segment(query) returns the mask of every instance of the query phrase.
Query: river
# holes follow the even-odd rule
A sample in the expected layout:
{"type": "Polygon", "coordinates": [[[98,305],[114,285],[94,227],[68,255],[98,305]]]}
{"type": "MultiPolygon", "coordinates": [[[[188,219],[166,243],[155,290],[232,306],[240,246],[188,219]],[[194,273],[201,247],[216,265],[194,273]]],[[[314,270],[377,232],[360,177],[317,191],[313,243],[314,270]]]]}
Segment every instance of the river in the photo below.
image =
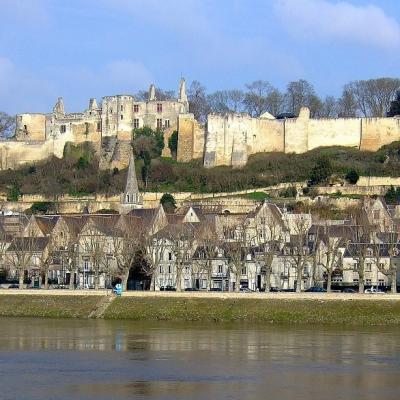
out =
{"type": "Polygon", "coordinates": [[[375,399],[396,400],[400,398],[400,330],[395,328],[340,329],[306,326],[277,326],[273,325],[148,323],[125,321],[18,319],[1,318],[0,323],[0,400],[64,400],[79,399],[92,400],[149,399],[153,400],[200,399],[271,399],[278,400],[333,399],[338,400],[375,399]]]}

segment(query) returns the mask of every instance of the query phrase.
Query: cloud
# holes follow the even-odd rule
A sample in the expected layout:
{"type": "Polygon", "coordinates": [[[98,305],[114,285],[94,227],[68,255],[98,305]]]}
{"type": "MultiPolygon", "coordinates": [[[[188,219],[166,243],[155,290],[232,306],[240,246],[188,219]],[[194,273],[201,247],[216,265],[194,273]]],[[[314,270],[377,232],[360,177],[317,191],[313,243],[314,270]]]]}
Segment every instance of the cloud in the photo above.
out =
{"type": "Polygon", "coordinates": [[[386,49],[396,49],[400,48],[400,23],[393,18],[385,14],[384,10],[374,5],[357,6],[345,1],[335,2],[333,3],[326,0],[276,0],[275,7],[284,25],[290,31],[296,35],[301,35],[306,38],[319,38],[334,39],[350,43],[386,49]]]}

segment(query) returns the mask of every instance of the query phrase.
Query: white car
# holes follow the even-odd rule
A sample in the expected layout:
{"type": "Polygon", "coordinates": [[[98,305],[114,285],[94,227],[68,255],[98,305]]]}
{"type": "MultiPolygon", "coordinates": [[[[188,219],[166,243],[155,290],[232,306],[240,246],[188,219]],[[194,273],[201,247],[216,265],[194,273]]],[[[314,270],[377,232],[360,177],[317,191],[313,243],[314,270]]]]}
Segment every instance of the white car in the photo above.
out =
{"type": "Polygon", "coordinates": [[[377,288],[369,288],[371,289],[367,289],[363,292],[365,293],[372,294],[384,294],[386,293],[380,290],[375,289],[377,288]]]}

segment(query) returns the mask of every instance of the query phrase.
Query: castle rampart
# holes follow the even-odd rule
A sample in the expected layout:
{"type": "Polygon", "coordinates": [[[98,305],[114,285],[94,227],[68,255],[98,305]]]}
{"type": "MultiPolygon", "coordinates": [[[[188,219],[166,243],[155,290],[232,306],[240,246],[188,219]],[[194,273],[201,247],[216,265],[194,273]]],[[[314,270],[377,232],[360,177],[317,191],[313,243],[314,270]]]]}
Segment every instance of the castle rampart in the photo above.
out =
{"type": "MultiPolygon", "coordinates": [[[[245,165],[249,156],[256,153],[267,152],[302,153],[319,147],[336,146],[354,147],[363,150],[375,151],[384,145],[400,140],[400,118],[348,118],[326,119],[311,119],[308,108],[302,108],[298,118],[291,118],[280,120],[276,120],[268,113],[258,118],[253,118],[246,114],[209,114],[206,128],[202,129],[205,140],[204,157],[204,166],[208,168],[223,165],[238,167],[245,165]]],[[[199,156],[191,153],[190,149],[196,147],[196,139],[192,134],[190,144],[184,148],[185,152],[178,153],[178,161],[188,161],[199,156]]],[[[187,132],[179,129],[179,139],[188,140],[187,132]]],[[[204,143],[200,140],[197,147],[204,143]]]]}

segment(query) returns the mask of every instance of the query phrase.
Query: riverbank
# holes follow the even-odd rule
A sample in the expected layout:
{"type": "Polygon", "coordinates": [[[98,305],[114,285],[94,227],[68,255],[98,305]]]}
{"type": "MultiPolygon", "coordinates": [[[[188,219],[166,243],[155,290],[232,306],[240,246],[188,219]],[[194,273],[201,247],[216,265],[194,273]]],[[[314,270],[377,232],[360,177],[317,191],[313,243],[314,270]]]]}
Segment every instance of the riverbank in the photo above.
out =
{"type": "Polygon", "coordinates": [[[77,318],[101,318],[114,320],[159,321],[178,321],[231,322],[238,321],[270,323],[372,326],[377,325],[400,325],[400,297],[389,296],[330,296],[303,294],[288,294],[284,296],[260,295],[221,294],[204,296],[194,296],[182,293],[164,294],[145,293],[127,294],[121,297],[107,296],[104,292],[87,294],[76,292],[72,295],[64,292],[56,295],[43,292],[29,293],[21,293],[16,291],[11,294],[7,293],[0,293],[0,316],[9,317],[77,318]]]}

